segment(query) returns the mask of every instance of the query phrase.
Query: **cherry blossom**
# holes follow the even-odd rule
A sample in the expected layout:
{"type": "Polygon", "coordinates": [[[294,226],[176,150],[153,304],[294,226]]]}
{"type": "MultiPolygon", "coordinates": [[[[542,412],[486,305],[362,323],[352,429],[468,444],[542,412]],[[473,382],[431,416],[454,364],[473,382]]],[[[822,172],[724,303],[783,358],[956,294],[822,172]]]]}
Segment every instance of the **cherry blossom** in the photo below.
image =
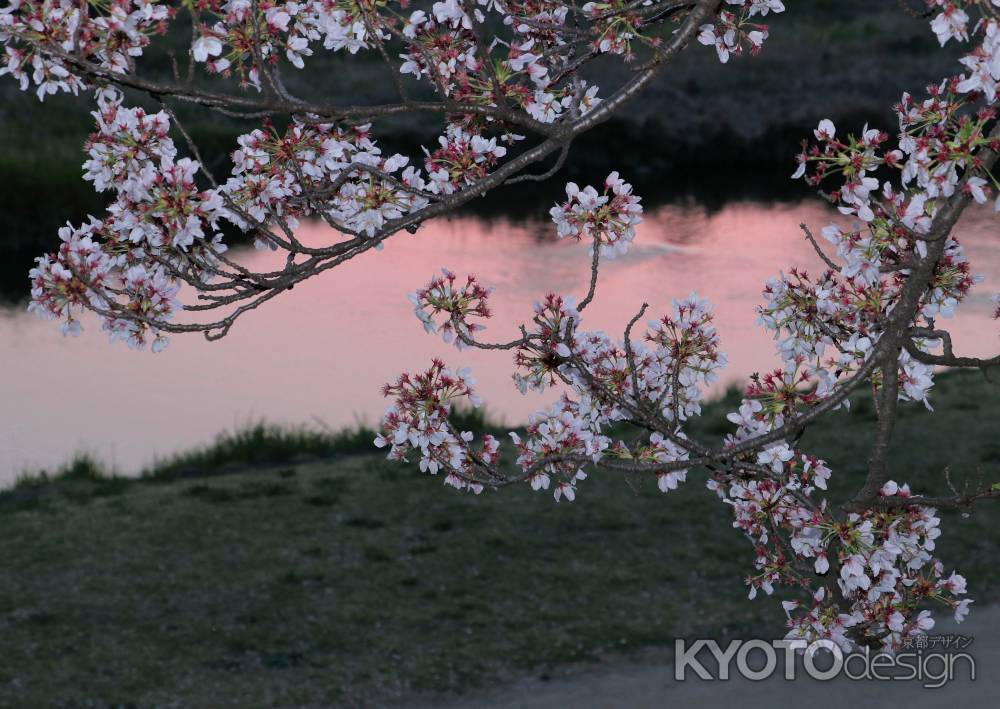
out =
{"type": "Polygon", "coordinates": [[[457,275],[446,269],[442,269],[442,277],[435,276],[426,287],[410,295],[409,299],[414,306],[416,315],[423,323],[426,332],[438,332],[446,343],[453,343],[460,350],[466,346],[465,341],[473,336],[475,332],[485,329],[483,325],[467,321],[469,317],[475,316],[486,319],[490,317],[490,312],[487,302],[491,289],[487,289],[478,284],[474,276],[470,275],[460,287],[456,283],[457,275]],[[435,323],[434,316],[446,312],[447,316],[443,322],[435,323]]]}
{"type": "Polygon", "coordinates": [[[602,256],[609,258],[625,253],[635,235],[635,225],[641,222],[642,209],[639,198],[632,195],[632,186],[621,179],[616,171],[606,178],[602,194],[590,185],[581,190],[574,182],[566,185],[567,202],[552,208],[550,214],[560,237],[570,236],[579,239],[593,240],[599,246],[602,256]]]}
{"type": "MultiPolygon", "coordinates": [[[[712,442],[692,433],[705,395],[727,362],[709,301],[695,293],[620,304],[632,310],[619,336],[587,328],[603,262],[628,251],[642,217],[641,199],[616,171],[600,187],[566,184],[566,199],[549,210],[557,236],[589,242],[592,280],[585,295],[545,289],[509,342],[481,341],[492,288],[445,269],[409,297],[423,329],[463,348],[513,352],[515,388],[558,395],[510,437],[509,457],[494,435],[475,436],[454,426],[456,406],[480,406],[471,372],[435,360],[423,371],[398,376],[383,392],[390,400],[374,444],[452,487],[477,493],[517,484],[573,502],[591,474],[621,474],[666,494],[697,476],[732,513],[733,530],[747,539],[747,594],[751,599],[783,589],[788,639],[799,645],[824,638],[846,649],[860,643],[893,652],[934,626],[930,608],[945,608],[959,621],[970,612],[966,578],[934,556],[941,527],[937,510],[1000,496],[990,485],[942,497],[893,481],[887,444],[900,406],[932,405],[937,366],[991,368],[998,360],[957,356],[945,325],[980,284],[954,226],[968,204],[1000,206],[1000,185],[993,172],[1000,146],[995,102],[1000,74],[1000,1],[931,0],[930,30],[941,43],[970,43],[953,75],[899,99],[893,131],[821,121],[798,153],[793,177],[819,189],[838,212],[826,223],[802,229],[817,258],[815,269],[780,267],[763,286],[756,323],[774,339],[774,368],[753,375],[727,419],[732,428],[712,442]],[[865,479],[851,500],[827,498],[840,471],[810,452],[805,430],[848,406],[859,391],[870,391],[877,419],[865,479]]],[[[721,62],[761,51],[772,29],[763,22],[786,9],[781,0],[699,0],[685,4],[599,0],[579,6],[559,0],[440,0],[415,8],[393,0],[208,0],[176,6],[154,0],[77,3],[67,0],[11,0],[0,12],[1,72],[41,99],[58,92],[93,91],[95,130],[86,142],[82,177],[109,198],[105,212],[59,230],[59,245],[31,268],[31,311],[79,335],[84,311],[93,311],[110,339],[160,352],[173,332],[198,331],[215,340],[242,317],[294,285],[367,252],[403,230],[419,237],[421,224],[514,181],[543,181],[558,171],[577,136],[615,113],[689,43],[711,46],[721,62]],[[385,65],[393,97],[389,102],[314,102],[289,90],[284,71],[305,71],[321,51],[368,54],[385,65]],[[174,109],[182,103],[252,120],[231,148],[229,174],[216,179],[174,109]],[[161,82],[147,79],[140,62],[154,36],[167,32],[180,13],[191,31],[188,78],[161,82]],[[376,133],[382,122],[418,114],[439,118],[437,143],[384,152],[376,133]],[[226,224],[285,257],[281,270],[256,274],[228,254],[222,235],[226,224]],[[633,63],[624,81],[598,86],[585,66],[595,59],[633,63]],[[311,218],[330,226],[329,243],[306,246],[296,237],[299,224],[311,218]],[[125,103],[141,93],[158,109],[125,103]],[[244,91],[215,88],[232,77],[244,91]]]]}
{"type": "Polygon", "coordinates": [[[970,18],[956,3],[946,0],[936,0],[935,4],[942,6],[942,12],[936,16],[931,23],[931,28],[943,47],[952,38],[961,41],[968,40],[967,25],[970,18]]]}
{"type": "Polygon", "coordinates": [[[725,0],[727,5],[738,6],[736,13],[725,10],[720,12],[717,21],[713,24],[701,25],[698,41],[702,44],[715,47],[720,63],[727,63],[731,56],[738,56],[748,49],[752,53],[759,52],[768,36],[768,26],[750,21],[756,16],[767,16],[769,12],[780,13],[786,9],[780,0],[725,0]]]}
{"type": "Polygon", "coordinates": [[[77,93],[88,86],[61,53],[74,54],[118,74],[129,72],[136,58],[141,56],[152,35],[163,33],[175,11],[160,0],[109,0],[100,4],[78,3],[71,0],[12,0],[8,6],[0,9],[0,43],[4,46],[6,63],[0,67],[0,76],[8,74],[18,81],[22,90],[27,90],[33,82],[39,100],[58,92],[77,93]]]}

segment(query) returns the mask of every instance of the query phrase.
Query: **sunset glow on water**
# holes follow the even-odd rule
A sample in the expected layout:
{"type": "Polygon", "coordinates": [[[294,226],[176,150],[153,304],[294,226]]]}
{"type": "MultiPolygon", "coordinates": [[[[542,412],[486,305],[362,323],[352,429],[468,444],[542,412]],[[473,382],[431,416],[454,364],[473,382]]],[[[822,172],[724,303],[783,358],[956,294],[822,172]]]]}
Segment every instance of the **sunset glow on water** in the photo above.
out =
{"type": "MultiPolygon", "coordinates": [[[[415,236],[397,235],[382,252],[372,252],[302,284],[243,317],[224,340],[210,343],[198,336],[175,336],[164,353],[133,352],[121,344],[109,345],[95,320],[88,320],[81,338],[64,338],[54,323],[39,320],[17,307],[0,310],[0,386],[4,400],[0,438],[0,483],[10,483],[21,470],[57,467],[78,452],[91,452],[129,475],[154,459],[211,440],[218,432],[261,420],[342,427],[359,422],[375,425],[386,405],[379,387],[403,371],[424,368],[434,356],[455,367],[471,366],[489,414],[514,425],[555,398],[556,393],[520,395],[511,383],[511,354],[456,350],[423,331],[406,298],[444,265],[461,275],[473,273],[496,290],[491,299],[494,314],[483,339],[506,341],[517,335],[516,324],[530,320],[533,301],[549,291],[582,296],[589,280],[589,258],[587,245],[556,240],[550,223],[522,224],[457,217],[426,224],[415,236]]],[[[716,322],[729,363],[714,393],[756,371],[778,367],[771,339],[753,323],[765,279],[792,266],[822,270],[798,225],[805,221],[817,231],[837,215],[812,200],[795,206],[735,203],[711,214],[698,207],[667,206],[648,213],[629,254],[602,266],[596,301],[584,314],[582,329],[601,329],[617,337],[644,301],[650,303],[649,317],[668,310],[671,299],[695,291],[715,304],[716,322]]],[[[940,322],[954,332],[956,353],[993,356],[1000,347],[1000,325],[990,319],[990,294],[1000,289],[995,279],[978,286],[955,320],[940,322]]],[[[986,210],[970,210],[958,228],[976,272],[1000,274],[1000,242],[986,210]]],[[[251,270],[270,270],[281,265],[273,254],[247,250],[237,254],[251,270]]],[[[299,236],[308,244],[328,243],[334,235],[325,227],[306,225],[299,236]]]]}

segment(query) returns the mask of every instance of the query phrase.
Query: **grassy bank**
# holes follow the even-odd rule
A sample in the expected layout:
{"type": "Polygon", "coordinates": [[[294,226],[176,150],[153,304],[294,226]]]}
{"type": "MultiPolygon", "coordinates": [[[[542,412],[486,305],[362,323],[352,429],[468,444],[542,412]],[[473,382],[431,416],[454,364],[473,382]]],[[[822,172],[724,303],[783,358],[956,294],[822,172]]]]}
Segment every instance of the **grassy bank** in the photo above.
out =
{"type": "MultiPolygon", "coordinates": [[[[519,489],[475,497],[441,488],[441,480],[368,454],[346,454],[364,444],[361,433],[339,438],[263,429],[157,466],[140,481],[108,479],[86,461],[46,482],[25,483],[0,495],[0,550],[7,568],[0,578],[0,699],[1,706],[267,706],[357,704],[419,693],[455,692],[515,675],[671,643],[677,635],[777,633],[781,622],[775,600],[748,602],[741,580],[753,555],[749,545],[731,526],[730,513],[701,484],[700,476],[666,496],[648,482],[593,474],[574,504],[555,504],[550,496],[519,489]]],[[[939,377],[933,415],[916,406],[905,406],[892,458],[894,476],[926,492],[944,492],[941,471],[948,465],[957,479],[981,469],[988,479],[1000,479],[1000,392],[972,373],[939,377]]],[[[939,555],[970,577],[970,592],[981,604],[1000,598],[1000,567],[994,561],[1000,538],[997,509],[984,504],[969,520],[945,513],[939,555]]],[[[835,473],[831,498],[840,500],[861,476],[873,410],[863,396],[848,414],[835,415],[827,427],[807,432],[803,446],[831,460],[835,473]]],[[[710,405],[695,432],[707,440],[726,429],[726,402],[710,405]]]]}

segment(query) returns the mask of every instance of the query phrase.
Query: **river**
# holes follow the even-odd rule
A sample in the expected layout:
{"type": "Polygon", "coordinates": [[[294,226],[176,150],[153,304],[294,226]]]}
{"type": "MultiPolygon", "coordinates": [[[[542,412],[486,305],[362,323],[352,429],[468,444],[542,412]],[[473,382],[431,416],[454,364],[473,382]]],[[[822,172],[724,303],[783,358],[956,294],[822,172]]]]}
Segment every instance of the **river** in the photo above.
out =
{"type": "MultiPolygon", "coordinates": [[[[0,485],[8,484],[24,471],[55,468],[79,452],[91,452],[123,474],[133,474],[155,458],[210,441],[221,431],[260,421],[340,427],[362,422],[373,426],[386,406],[379,387],[400,372],[424,367],[436,356],[453,366],[471,366],[490,416],[515,425],[552,400],[554,394],[521,396],[511,384],[511,353],[459,352],[423,331],[405,297],[444,265],[462,275],[470,271],[496,290],[491,300],[495,314],[485,336],[510,340],[518,323],[530,320],[532,302],[549,290],[580,295],[586,290],[589,262],[586,245],[557,240],[549,223],[460,217],[426,224],[416,236],[396,235],[382,252],[372,252],[297,287],[244,317],[224,340],[209,343],[197,335],[176,335],[163,353],[133,352],[120,343],[109,345],[97,322],[89,319],[80,338],[63,338],[56,325],[26,313],[23,304],[0,307],[0,485]]],[[[821,269],[797,225],[805,221],[817,230],[839,216],[818,200],[789,204],[737,202],[712,210],[694,204],[662,206],[648,212],[630,253],[603,266],[596,300],[584,317],[583,328],[619,333],[644,300],[650,302],[650,316],[669,307],[670,299],[695,291],[715,303],[717,325],[730,363],[714,391],[778,364],[770,338],[753,323],[764,280],[789,266],[821,269]]],[[[949,325],[959,353],[996,355],[1000,325],[991,319],[990,293],[1000,291],[1000,241],[993,212],[976,208],[965,215],[958,229],[976,271],[988,275],[949,325]]],[[[278,267],[275,255],[243,249],[237,256],[254,270],[278,267]]],[[[330,241],[330,233],[318,225],[303,225],[300,238],[309,244],[330,241]]]]}

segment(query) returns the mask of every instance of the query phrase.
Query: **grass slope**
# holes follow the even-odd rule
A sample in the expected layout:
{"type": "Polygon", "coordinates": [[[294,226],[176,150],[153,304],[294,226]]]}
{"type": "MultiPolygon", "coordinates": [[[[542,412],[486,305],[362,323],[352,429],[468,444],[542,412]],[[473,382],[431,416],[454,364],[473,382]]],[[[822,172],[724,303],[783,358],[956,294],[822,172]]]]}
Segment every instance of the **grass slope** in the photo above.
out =
{"type": "MultiPolygon", "coordinates": [[[[367,454],[303,460],[302,438],[286,437],[280,446],[266,430],[163,465],[141,481],[106,478],[83,460],[61,477],[21,485],[0,496],[0,550],[6,565],[0,586],[0,706],[266,706],[356,704],[420,692],[455,692],[512,675],[672,642],[677,635],[775,635],[781,631],[781,613],[774,599],[748,602],[741,579],[753,557],[749,544],[731,527],[730,512],[703,488],[697,473],[679,490],[663,496],[648,482],[593,474],[575,504],[555,504],[550,496],[519,489],[475,497],[441,488],[440,480],[367,454]],[[222,449],[250,468],[232,475],[222,449]]],[[[945,492],[941,472],[948,464],[957,478],[981,468],[988,479],[1000,479],[1000,391],[973,374],[939,376],[933,416],[918,406],[905,406],[892,459],[895,477],[922,491],[945,492]]],[[[969,576],[971,593],[981,604],[1000,598],[1000,569],[994,560],[1000,533],[996,508],[983,504],[969,520],[945,514],[940,557],[969,576]]],[[[802,445],[834,463],[834,500],[860,481],[872,414],[864,396],[826,428],[808,432],[802,445]]],[[[725,402],[709,405],[696,433],[707,439],[726,429],[725,402]]],[[[313,456],[339,452],[313,444],[313,456]]]]}

